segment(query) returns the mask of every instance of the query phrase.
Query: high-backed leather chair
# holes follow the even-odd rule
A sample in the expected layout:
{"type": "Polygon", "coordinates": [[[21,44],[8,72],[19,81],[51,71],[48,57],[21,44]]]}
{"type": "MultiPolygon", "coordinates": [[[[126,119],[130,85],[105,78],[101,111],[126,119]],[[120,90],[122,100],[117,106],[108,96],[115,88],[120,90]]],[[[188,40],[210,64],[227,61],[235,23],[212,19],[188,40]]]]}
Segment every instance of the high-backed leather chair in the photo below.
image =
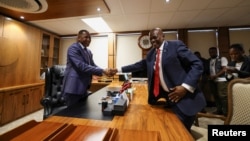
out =
{"type": "Polygon", "coordinates": [[[42,106],[43,104],[44,110],[44,118],[46,118],[50,115],[52,114],[54,108],[57,107],[62,106],[66,103],[65,102],[62,96],[62,93],[61,93],[63,81],[64,73],[66,66],[64,65],[55,65],[49,68],[48,68],[45,74],[45,92],[44,96],[41,101],[42,106]]]}

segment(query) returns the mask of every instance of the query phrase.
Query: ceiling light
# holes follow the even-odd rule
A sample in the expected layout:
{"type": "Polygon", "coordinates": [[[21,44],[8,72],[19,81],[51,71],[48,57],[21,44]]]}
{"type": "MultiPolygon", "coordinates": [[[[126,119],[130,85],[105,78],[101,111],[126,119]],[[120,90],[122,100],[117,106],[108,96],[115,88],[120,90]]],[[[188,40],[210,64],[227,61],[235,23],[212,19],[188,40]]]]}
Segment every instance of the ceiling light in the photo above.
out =
{"type": "Polygon", "coordinates": [[[105,21],[104,21],[102,17],[95,17],[97,18],[92,18],[80,19],[84,22],[94,30],[99,33],[106,32],[112,32],[112,31],[105,21]]]}
{"type": "Polygon", "coordinates": [[[166,0],[166,3],[169,3],[170,1],[171,0],[166,0]]]}

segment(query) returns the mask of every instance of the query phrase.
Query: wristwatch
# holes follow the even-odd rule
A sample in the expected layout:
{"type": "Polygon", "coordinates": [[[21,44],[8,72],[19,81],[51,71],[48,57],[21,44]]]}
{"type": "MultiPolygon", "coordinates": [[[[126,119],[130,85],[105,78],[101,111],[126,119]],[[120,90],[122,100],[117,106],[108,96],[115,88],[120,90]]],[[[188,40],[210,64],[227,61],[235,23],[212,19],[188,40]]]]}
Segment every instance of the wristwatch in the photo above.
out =
{"type": "Polygon", "coordinates": [[[138,39],[138,43],[139,47],[145,50],[150,49],[152,46],[150,41],[150,37],[147,35],[141,35],[138,39]]]}

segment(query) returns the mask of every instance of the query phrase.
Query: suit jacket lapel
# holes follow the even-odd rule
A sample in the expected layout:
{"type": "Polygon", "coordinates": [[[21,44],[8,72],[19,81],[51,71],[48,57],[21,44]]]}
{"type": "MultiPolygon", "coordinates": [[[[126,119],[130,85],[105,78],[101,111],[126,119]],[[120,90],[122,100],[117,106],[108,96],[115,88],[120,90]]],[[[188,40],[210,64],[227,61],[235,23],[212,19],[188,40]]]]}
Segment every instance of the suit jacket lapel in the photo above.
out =
{"type": "Polygon", "coordinates": [[[163,60],[165,60],[167,56],[168,50],[167,45],[168,47],[168,43],[169,42],[165,41],[162,52],[162,56],[161,61],[161,63],[165,63],[163,62],[162,61],[163,60]]]}

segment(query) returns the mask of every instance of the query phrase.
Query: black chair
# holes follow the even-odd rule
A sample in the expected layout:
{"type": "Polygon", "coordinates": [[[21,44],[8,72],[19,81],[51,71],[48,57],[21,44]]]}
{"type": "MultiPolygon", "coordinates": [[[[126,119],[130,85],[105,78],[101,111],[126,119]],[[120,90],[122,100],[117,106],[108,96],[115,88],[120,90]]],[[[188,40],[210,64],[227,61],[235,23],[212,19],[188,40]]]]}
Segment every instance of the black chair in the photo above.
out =
{"type": "Polygon", "coordinates": [[[65,100],[64,100],[61,92],[62,88],[64,73],[66,66],[64,65],[55,65],[49,68],[48,68],[45,74],[45,94],[43,98],[41,100],[41,104],[43,105],[44,109],[44,119],[46,118],[53,113],[53,111],[56,107],[60,107],[65,105],[65,100]]]}

